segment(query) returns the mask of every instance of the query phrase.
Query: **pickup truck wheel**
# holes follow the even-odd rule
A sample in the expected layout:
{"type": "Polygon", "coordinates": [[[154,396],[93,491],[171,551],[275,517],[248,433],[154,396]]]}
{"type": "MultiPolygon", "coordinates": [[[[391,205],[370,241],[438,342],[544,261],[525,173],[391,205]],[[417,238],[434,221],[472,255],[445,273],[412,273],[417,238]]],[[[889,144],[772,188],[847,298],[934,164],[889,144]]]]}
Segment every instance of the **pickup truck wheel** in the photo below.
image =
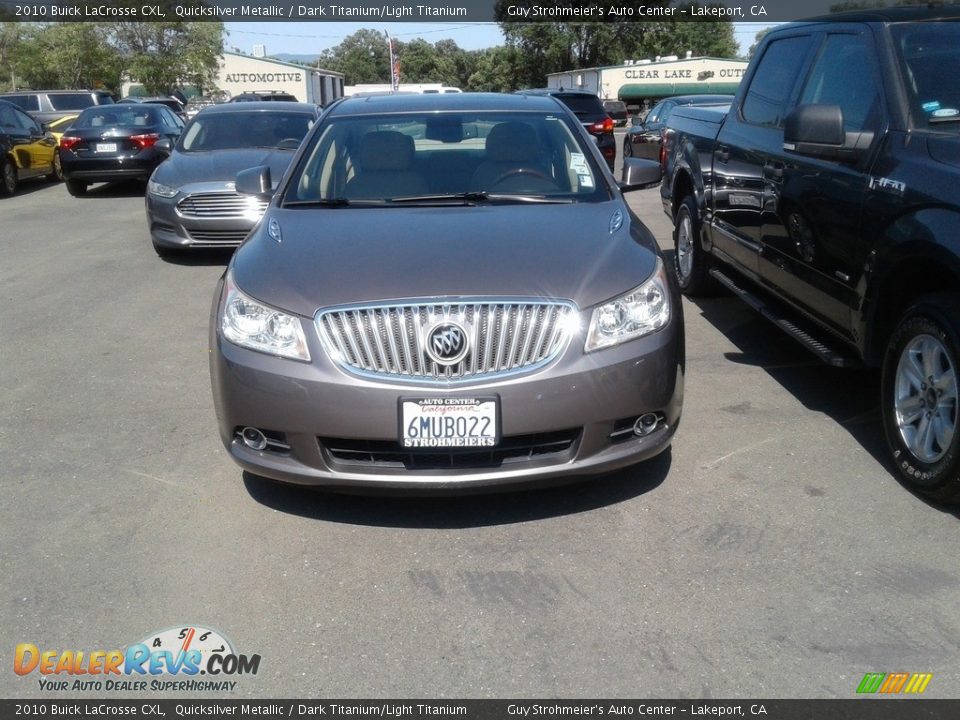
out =
{"type": "Polygon", "coordinates": [[[960,501],[960,428],[957,423],[960,400],[960,297],[954,294],[935,294],[921,299],[904,313],[889,343],[883,366],[881,406],[886,436],[897,469],[904,482],[915,491],[940,502],[960,501]]]}
{"type": "Polygon", "coordinates": [[[680,206],[675,220],[674,239],[675,248],[674,263],[679,286],[683,293],[690,296],[707,295],[715,288],[709,275],[710,259],[700,245],[700,226],[696,201],[692,196],[686,196],[680,206]]]}

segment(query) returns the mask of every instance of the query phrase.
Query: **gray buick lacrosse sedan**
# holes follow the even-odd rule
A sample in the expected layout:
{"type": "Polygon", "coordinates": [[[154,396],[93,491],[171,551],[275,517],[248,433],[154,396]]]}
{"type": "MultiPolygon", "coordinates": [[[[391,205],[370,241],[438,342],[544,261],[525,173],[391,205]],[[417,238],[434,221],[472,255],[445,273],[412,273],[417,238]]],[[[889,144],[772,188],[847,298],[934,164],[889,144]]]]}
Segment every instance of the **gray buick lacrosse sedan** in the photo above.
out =
{"type": "Polygon", "coordinates": [[[678,292],[651,234],[624,202],[623,192],[658,181],[659,167],[644,160],[627,160],[622,182],[615,182],[591,137],[566,107],[550,96],[463,94],[452,95],[385,95],[341,100],[329,108],[311,131],[279,183],[266,166],[248,169],[237,176],[236,191],[270,202],[262,219],[233,257],[217,289],[210,325],[212,387],[222,441],[235,461],[254,474],[281,481],[340,489],[461,490],[552,482],[619,469],[666,450],[681,416],[684,363],[683,325],[678,292]]]}

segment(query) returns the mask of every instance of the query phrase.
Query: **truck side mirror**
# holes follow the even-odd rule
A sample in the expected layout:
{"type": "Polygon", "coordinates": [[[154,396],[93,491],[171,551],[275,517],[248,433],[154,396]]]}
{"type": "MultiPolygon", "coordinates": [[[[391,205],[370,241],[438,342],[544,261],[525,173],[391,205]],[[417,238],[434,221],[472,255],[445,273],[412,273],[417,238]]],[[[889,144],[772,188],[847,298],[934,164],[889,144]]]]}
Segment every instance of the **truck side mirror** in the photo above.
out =
{"type": "Polygon", "coordinates": [[[818,158],[848,162],[858,162],[865,154],[873,140],[873,132],[846,133],[844,129],[844,120],[842,108],[837,105],[810,104],[799,106],[788,114],[784,122],[784,136],[783,149],[789,152],[818,158]]]}

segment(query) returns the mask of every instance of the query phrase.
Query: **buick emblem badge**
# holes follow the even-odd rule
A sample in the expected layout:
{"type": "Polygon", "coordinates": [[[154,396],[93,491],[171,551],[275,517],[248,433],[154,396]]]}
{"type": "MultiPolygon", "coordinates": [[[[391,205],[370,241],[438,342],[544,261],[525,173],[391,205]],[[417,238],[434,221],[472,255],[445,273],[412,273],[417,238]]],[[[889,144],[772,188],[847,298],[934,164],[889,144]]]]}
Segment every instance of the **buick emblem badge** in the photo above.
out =
{"type": "Polygon", "coordinates": [[[461,361],[467,354],[469,347],[467,332],[460,324],[450,321],[442,321],[428,329],[425,335],[426,340],[425,347],[428,356],[437,363],[444,366],[451,366],[461,361]]]}

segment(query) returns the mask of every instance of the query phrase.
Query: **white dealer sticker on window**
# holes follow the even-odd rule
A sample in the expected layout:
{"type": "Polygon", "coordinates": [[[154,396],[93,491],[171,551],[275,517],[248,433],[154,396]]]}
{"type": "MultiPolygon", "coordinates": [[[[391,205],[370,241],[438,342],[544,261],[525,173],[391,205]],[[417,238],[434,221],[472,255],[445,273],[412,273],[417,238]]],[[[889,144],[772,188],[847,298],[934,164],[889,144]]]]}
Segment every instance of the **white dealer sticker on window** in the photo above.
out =
{"type": "Polygon", "coordinates": [[[578,174],[589,174],[589,170],[584,155],[580,153],[572,153],[570,160],[570,169],[578,174]]]}

